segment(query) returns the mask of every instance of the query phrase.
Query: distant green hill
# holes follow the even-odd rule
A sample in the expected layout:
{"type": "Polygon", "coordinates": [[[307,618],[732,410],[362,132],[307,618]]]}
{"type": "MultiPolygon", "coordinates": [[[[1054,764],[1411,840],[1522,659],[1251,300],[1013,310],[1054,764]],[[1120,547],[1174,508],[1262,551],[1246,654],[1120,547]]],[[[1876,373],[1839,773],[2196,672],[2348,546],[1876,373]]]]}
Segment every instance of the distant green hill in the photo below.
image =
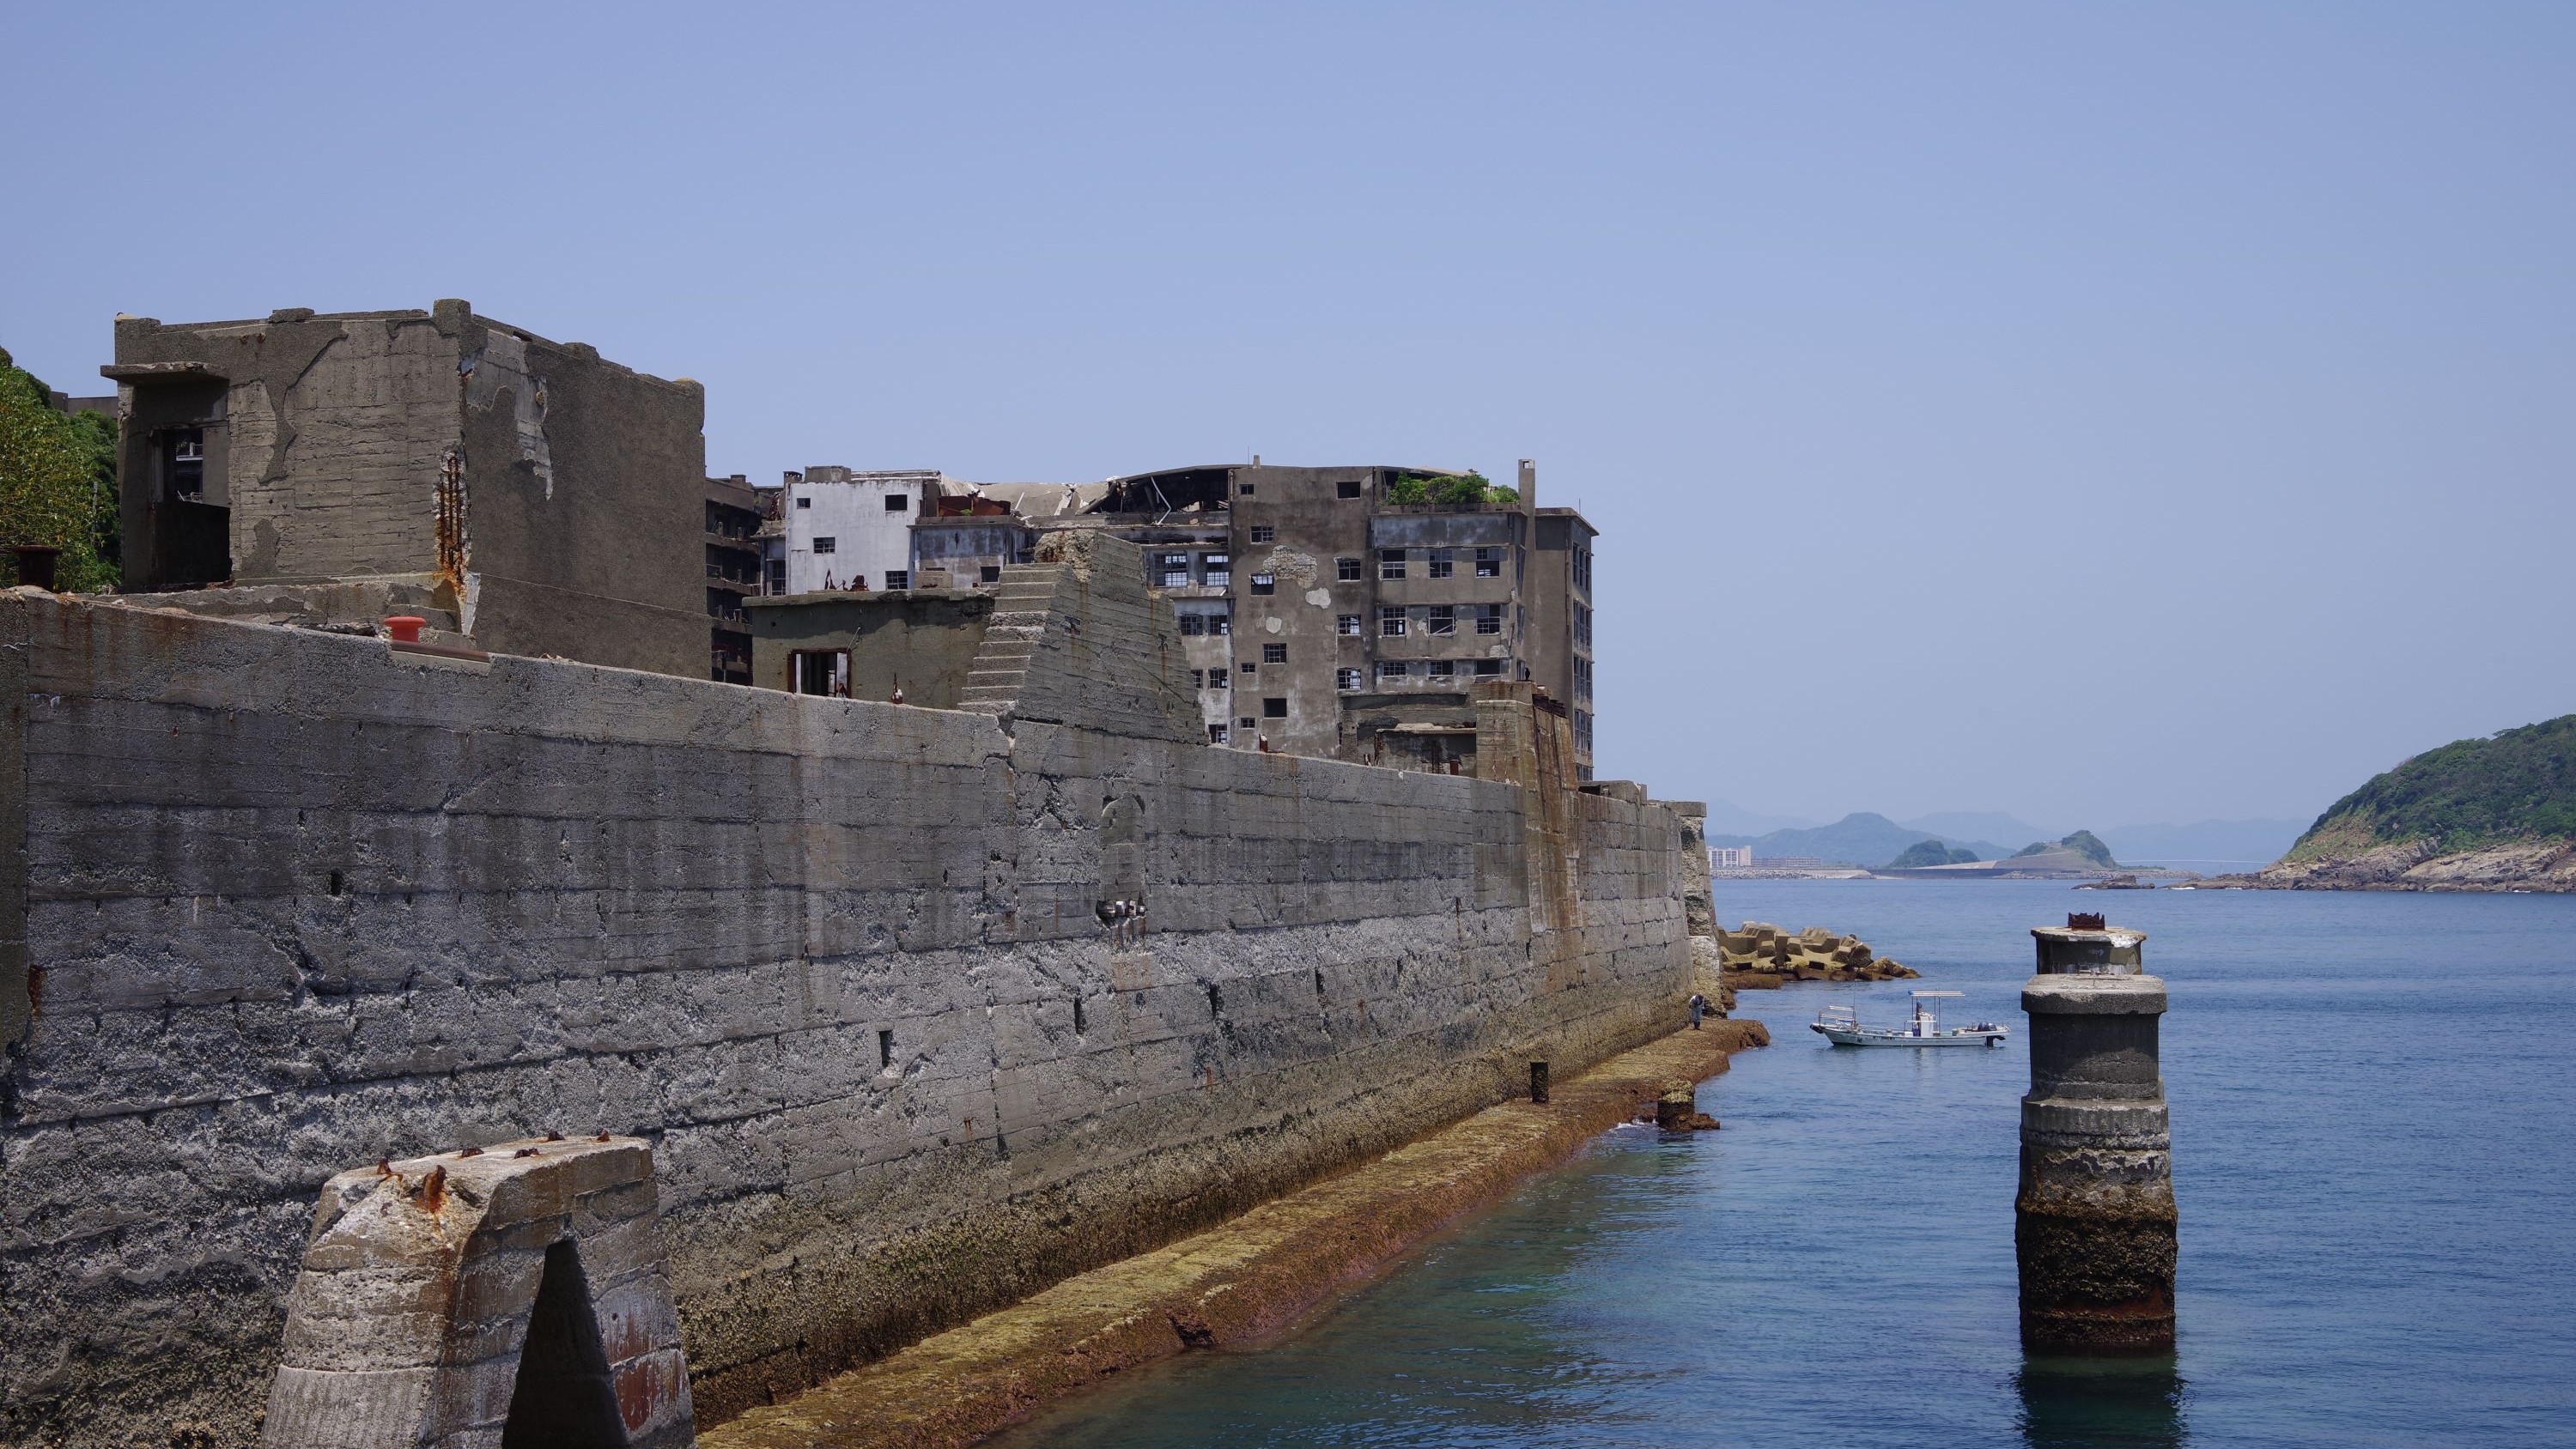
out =
{"type": "MultiPolygon", "coordinates": [[[[1782,829],[1757,837],[1711,833],[1707,838],[1712,845],[1753,847],[1756,859],[1809,858],[1866,868],[1889,861],[1928,836],[1926,832],[1902,827],[1883,815],[1857,811],[1832,825],[1803,829],[1782,829]]],[[[2001,848],[1983,841],[1962,841],[1931,834],[1927,837],[1942,845],[1972,852],[1971,859],[1987,859],[2001,853],[2001,848]]]]}
{"type": "Polygon", "coordinates": [[[2422,753],[2375,777],[2325,811],[2283,858],[2288,863],[2341,858],[2382,845],[2425,840],[2447,854],[2515,841],[2576,839],[2576,714],[2479,738],[2462,740],[2422,753]]]}
{"type": "Polygon", "coordinates": [[[2058,851],[2070,851],[2091,863],[2105,869],[2116,869],[2118,864],[2106,844],[2089,831],[2079,830],[2055,842],[2035,842],[2016,852],[2013,858],[2018,859],[2058,851]]]}
{"type": "Polygon", "coordinates": [[[1984,858],[1974,851],[1947,847],[1934,839],[1925,839],[1909,847],[1886,865],[1886,869],[1907,869],[1969,863],[1984,858]]]}

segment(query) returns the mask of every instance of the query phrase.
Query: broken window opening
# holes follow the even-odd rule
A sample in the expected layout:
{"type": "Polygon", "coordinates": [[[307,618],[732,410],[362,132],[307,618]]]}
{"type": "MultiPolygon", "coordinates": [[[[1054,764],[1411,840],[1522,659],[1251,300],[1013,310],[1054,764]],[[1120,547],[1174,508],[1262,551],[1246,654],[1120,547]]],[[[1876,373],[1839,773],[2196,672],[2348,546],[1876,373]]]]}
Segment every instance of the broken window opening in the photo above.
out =
{"type": "Polygon", "coordinates": [[[1401,606],[1383,606],[1378,610],[1381,637],[1404,637],[1408,629],[1406,609],[1401,606]]]}
{"type": "Polygon", "coordinates": [[[1285,663],[1287,659],[1287,646],[1283,643],[1267,643],[1263,645],[1263,663],[1285,663]]]}
{"type": "Polygon", "coordinates": [[[1203,636],[1208,632],[1206,616],[1195,613],[1184,613],[1179,616],[1179,629],[1182,636],[1193,637],[1203,636]]]}
{"type": "Polygon", "coordinates": [[[1345,500],[1357,499],[1363,496],[1363,484],[1361,480],[1341,480],[1336,483],[1336,497],[1345,500]]]}
{"type": "Polygon", "coordinates": [[[1221,745],[1227,743],[1229,738],[1229,730],[1227,725],[1220,723],[1207,725],[1210,745],[1221,745]]]}
{"type": "Polygon", "coordinates": [[[979,582],[986,584],[995,584],[999,582],[1001,571],[1000,567],[996,565],[985,565],[979,567],[979,582]]]}
{"type": "Polygon", "coordinates": [[[1275,575],[1263,573],[1251,575],[1251,593],[1255,595],[1271,595],[1275,593],[1275,575]]]}
{"type": "Polygon", "coordinates": [[[1362,687],[1362,673],[1358,668],[1347,667],[1336,670],[1336,689],[1344,691],[1356,691],[1362,687]]]}
{"type": "Polygon", "coordinates": [[[890,1068],[893,1064],[893,1055],[894,1033],[891,1029],[880,1029],[877,1034],[881,1069],[890,1068]]]}
{"type": "Polygon", "coordinates": [[[1363,577],[1362,560],[1355,557],[1338,557],[1336,561],[1337,581],[1360,581],[1363,577]]]}
{"type": "Polygon", "coordinates": [[[1337,615],[1336,622],[1336,634],[1347,636],[1359,636],[1362,632],[1362,616],[1355,614],[1337,615]]]}
{"type": "Polygon", "coordinates": [[[890,492],[884,496],[883,506],[885,511],[890,513],[911,511],[911,494],[902,492],[890,492]]]}
{"type": "Polygon", "coordinates": [[[1427,632],[1433,635],[1450,635],[1455,633],[1455,607],[1450,605],[1433,605],[1428,609],[1427,632]]]}
{"type": "Polygon", "coordinates": [[[1475,632],[1480,635],[1497,635],[1501,633],[1504,617],[1504,606],[1499,604],[1475,605],[1475,632]]]}
{"type": "Polygon", "coordinates": [[[1475,551],[1475,578],[1496,578],[1500,576],[1503,550],[1499,547],[1477,547],[1475,551]]]}
{"type": "Polygon", "coordinates": [[[1474,674],[1478,677],[1498,677],[1504,674],[1505,661],[1488,659],[1475,661],[1474,674]]]}
{"type": "Polygon", "coordinates": [[[1263,717],[1273,719],[1285,719],[1288,715],[1288,700],[1284,697],[1268,697],[1263,700],[1263,717]]]}
{"type": "Polygon", "coordinates": [[[1435,579],[1445,579],[1453,576],[1452,550],[1436,548],[1428,551],[1428,577],[1435,579]]]}
{"type": "Polygon", "coordinates": [[[791,693],[809,696],[847,698],[849,693],[849,652],[845,650],[816,650],[812,651],[792,651],[790,655],[788,688],[791,693]]]}
{"type": "Polygon", "coordinates": [[[1380,574],[1381,579],[1402,579],[1406,577],[1406,550],[1399,548],[1389,548],[1379,550],[1380,574]]]}
{"type": "Polygon", "coordinates": [[[1428,662],[1428,673],[1431,678],[1442,679],[1453,677],[1455,670],[1454,662],[1449,660],[1434,660],[1428,662]]]}

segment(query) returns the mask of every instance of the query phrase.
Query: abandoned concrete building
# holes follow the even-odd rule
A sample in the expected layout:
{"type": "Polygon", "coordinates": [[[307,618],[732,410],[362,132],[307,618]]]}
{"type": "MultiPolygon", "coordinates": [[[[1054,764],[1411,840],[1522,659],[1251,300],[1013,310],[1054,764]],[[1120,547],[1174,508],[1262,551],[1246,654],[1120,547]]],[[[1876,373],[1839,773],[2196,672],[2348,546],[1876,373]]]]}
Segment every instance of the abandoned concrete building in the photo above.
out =
{"type": "MultiPolygon", "coordinates": [[[[1391,502],[1400,482],[1462,475],[1386,466],[1217,465],[1122,476],[1097,485],[969,483],[932,472],[893,474],[818,469],[835,489],[863,482],[884,494],[815,514],[840,536],[867,529],[869,557],[906,560],[904,570],[880,570],[884,588],[992,588],[1053,533],[1103,532],[1139,546],[1146,583],[1173,606],[1173,626],[1207,741],[1231,747],[1445,770],[1471,768],[1475,734],[1470,691],[1476,679],[1528,680],[1540,686],[1542,707],[1568,711],[1579,779],[1593,776],[1591,557],[1595,531],[1575,509],[1535,507],[1536,467],[1524,460],[1510,501],[1391,502]]],[[[756,670],[757,683],[793,689],[848,676],[872,650],[851,638],[849,659],[791,666],[784,655],[756,670]]],[[[763,614],[808,657],[830,653],[833,631],[763,614]]],[[[800,567],[791,522],[790,594],[826,587],[810,559],[800,567]]],[[[861,616],[835,605],[814,619],[856,620],[861,616]]],[[[864,574],[849,572],[830,586],[864,589],[864,574]]],[[[833,558],[849,547],[833,535],[833,558]]]]}
{"type": "Polygon", "coordinates": [[[586,343],[559,344],[474,314],[466,302],[443,299],[430,309],[325,315],[290,307],[258,320],[167,325],[146,317],[117,319],[114,363],[101,371],[119,383],[125,577],[128,592],[170,591],[169,604],[200,611],[305,609],[350,624],[410,611],[480,648],[703,676],[709,669],[709,610],[695,545],[706,524],[702,389],[691,380],[663,381],[605,361],[586,343]]]}
{"type": "Polygon", "coordinates": [[[1472,687],[1478,679],[1526,680],[1541,685],[1541,708],[1571,706],[1577,778],[1592,779],[1589,572],[1593,529],[1572,509],[1536,509],[1536,465],[1524,459],[1509,501],[1397,502],[1389,494],[1404,482],[1462,475],[1389,466],[1295,467],[1259,464],[1193,467],[1112,479],[1102,500],[1057,527],[1105,527],[1145,548],[1148,583],[1171,600],[1211,743],[1418,768],[1471,768],[1475,737],[1472,687]]]}

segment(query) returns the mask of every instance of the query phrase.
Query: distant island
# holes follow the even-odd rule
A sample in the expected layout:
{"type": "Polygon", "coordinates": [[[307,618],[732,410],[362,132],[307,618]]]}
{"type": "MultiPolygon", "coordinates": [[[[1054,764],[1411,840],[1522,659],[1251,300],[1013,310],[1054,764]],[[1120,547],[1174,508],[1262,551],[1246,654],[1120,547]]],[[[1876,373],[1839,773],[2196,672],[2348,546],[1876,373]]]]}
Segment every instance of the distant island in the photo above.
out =
{"type": "Polygon", "coordinates": [[[2414,757],[2372,779],[2330,807],[2279,861],[2255,874],[2213,877],[2203,885],[2246,888],[2419,891],[2576,892],[2576,714],[2479,738],[2460,740],[2414,757]]]}

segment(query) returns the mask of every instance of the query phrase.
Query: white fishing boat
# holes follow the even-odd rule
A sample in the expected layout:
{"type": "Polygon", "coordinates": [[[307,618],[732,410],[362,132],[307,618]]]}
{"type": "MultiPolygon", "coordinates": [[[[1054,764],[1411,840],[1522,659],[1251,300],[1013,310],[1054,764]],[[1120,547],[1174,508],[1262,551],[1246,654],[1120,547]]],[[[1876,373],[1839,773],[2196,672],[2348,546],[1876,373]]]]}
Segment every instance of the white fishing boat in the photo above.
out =
{"type": "Polygon", "coordinates": [[[2009,1031],[1999,1023],[1981,1021],[1966,1027],[1939,1029],[1936,1016],[1923,1005],[1926,998],[1960,998],[1964,993],[1947,990],[1913,991],[1912,1017],[1904,1027],[1870,1027],[1859,1022],[1854,1008],[1846,1004],[1824,1006],[1810,1028],[1838,1046],[1885,1047],[1956,1047],[2001,1045],[2009,1031]]]}

